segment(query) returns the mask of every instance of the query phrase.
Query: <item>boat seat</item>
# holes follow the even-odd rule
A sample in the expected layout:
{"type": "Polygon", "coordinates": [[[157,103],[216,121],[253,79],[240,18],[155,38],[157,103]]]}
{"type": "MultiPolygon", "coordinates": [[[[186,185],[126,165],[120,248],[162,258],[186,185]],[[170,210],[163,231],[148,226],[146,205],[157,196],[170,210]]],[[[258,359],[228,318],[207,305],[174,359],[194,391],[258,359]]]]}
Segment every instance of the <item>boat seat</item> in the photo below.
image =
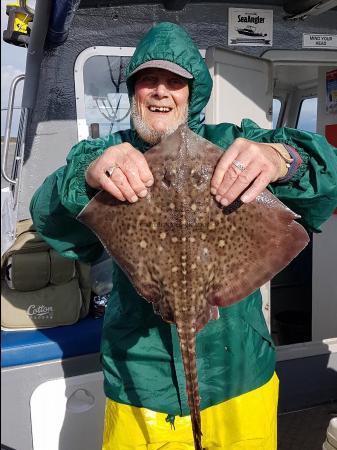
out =
{"type": "Polygon", "coordinates": [[[2,342],[1,357],[1,367],[7,367],[30,364],[59,359],[63,359],[93,353],[100,352],[101,330],[102,330],[103,318],[95,319],[91,317],[87,317],[72,325],[63,326],[47,329],[23,331],[1,331],[2,342]]]}

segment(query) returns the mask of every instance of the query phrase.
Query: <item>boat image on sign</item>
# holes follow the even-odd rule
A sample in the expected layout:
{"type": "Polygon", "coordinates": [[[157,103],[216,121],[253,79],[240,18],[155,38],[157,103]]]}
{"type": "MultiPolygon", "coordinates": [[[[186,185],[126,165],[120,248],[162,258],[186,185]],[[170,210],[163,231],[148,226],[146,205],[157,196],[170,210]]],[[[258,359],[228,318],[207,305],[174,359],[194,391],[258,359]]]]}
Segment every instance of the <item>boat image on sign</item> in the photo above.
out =
{"type": "Polygon", "coordinates": [[[236,31],[240,34],[242,34],[248,36],[259,37],[263,37],[267,36],[267,33],[265,33],[257,32],[256,29],[257,28],[252,25],[247,25],[246,27],[242,28],[236,28],[236,31]]]}
{"type": "Polygon", "coordinates": [[[231,38],[231,44],[240,44],[240,42],[243,46],[245,43],[252,43],[268,45],[270,44],[270,39],[266,39],[267,33],[264,33],[257,31],[255,26],[253,25],[246,25],[245,27],[241,28],[238,27],[234,30],[239,34],[248,37],[231,38]]]}

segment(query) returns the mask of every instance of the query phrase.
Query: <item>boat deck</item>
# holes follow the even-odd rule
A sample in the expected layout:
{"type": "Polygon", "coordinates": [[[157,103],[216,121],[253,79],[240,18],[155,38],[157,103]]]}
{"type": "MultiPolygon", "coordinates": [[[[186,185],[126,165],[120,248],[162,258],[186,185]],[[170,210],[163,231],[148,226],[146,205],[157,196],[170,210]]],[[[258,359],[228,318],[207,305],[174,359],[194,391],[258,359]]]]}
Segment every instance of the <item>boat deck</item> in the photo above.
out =
{"type": "Polygon", "coordinates": [[[299,411],[280,414],[278,418],[278,450],[321,450],[326,437],[326,433],[329,422],[332,418],[337,416],[337,400],[330,403],[299,411]]]}

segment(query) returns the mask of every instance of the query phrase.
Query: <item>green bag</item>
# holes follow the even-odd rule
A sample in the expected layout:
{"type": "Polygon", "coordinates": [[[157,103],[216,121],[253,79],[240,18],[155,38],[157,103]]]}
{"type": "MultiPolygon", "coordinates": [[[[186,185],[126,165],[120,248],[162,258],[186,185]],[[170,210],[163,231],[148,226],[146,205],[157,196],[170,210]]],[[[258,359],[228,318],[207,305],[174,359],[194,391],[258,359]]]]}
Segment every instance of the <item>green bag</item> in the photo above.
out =
{"type": "Polygon", "coordinates": [[[45,242],[35,231],[31,219],[19,222],[17,226],[17,236],[13,244],[2,257],[1,264],[1,328],[6,330],[39,329],[73,324],[88,314],[91,294],[90,271],[90,265],[62,257],[45,242]]]}

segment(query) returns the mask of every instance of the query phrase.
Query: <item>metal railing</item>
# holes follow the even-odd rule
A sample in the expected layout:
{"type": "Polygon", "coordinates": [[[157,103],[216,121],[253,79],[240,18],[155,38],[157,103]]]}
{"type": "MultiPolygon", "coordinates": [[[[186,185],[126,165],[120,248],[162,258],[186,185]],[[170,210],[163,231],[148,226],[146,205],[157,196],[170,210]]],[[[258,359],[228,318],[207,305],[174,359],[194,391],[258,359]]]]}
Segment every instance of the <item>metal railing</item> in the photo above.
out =
{"type": "MultiPolygon", "coordinates": [[[[3,157],[1,167],[1,173],[3,178],[11,184],[14,185],[19,181],[17,177],[14,179],[9,176],[6,172],[7,163],[9,147],[11,130],[12,125],[12,121],[14,106],[14,102],[16,89],[19,82],[24,80],[25,75],[19,75],[13,79],[10,88],[7,114],[5,127],[4,142],[3,157]]],[[[12,167],[17,164],[14,163],[20,163],[19,159],[23,156],[15,154],[15,158],[12,167]]]]}
{"type": "Polygon", "coordinates": [[[9,148],[11,135],[13,113],[14,107],[15,94],[18,83],[25,79],[25,75],[19,75],[13,79],[10,89],[5,129],[1,170],[2,177],[9,183],[13,196],[13,208],[16,208],[18,199],[20,180],[23,164],[26,133],[28,118],[28,108],[21,108],[21,113],[15,148],[14,156],[11,166],[11,175],[7,174],[9,148]]]}

